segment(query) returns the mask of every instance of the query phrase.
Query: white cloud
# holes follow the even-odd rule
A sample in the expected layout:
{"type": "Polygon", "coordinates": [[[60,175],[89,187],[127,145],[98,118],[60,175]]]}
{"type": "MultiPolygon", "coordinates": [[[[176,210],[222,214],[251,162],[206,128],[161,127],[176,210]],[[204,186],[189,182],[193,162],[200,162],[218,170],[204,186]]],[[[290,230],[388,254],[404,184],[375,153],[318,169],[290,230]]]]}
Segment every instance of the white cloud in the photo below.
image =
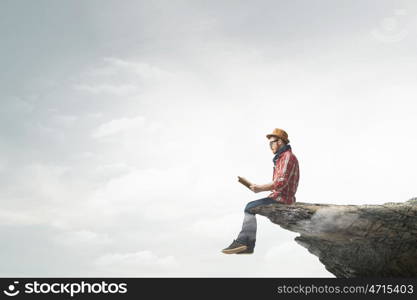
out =
{"type": "Polygon", "coordinates": [[[55,115],[51,117],[51,121],[56,124],[61,126],[68,127],[74,124],[79,118],[78,116],[70,115],[55,115]]]}
{"type": "Polygon", "coordinates": [[[87,117],[94,119],[98,119],[103,117],[105,115],[101,112],[95,112],[93,113],[89,113],[88,112],[87,117]]]}
{"type": "Polygon", "coordinates": [[[98,155],[92,152],[86,151],[84,152],[78,152],[73,154],[73,158],[79,160],[88,160],[92,159],[98,155]]]}
{"type": "Polygon", "coordinates": [[[34,124],[30,124],[36,134],[43,138],[47,139],[52,143],[54,143],[59,142],[57,143],[65,142],[65,135],[63,131],[61,129],[54,126],[49,125],[45,125],[44,121],[39,121],[34,124]]]}
{"type": "Polygon", "coordinates": [[[92,85],[82,84],[78,84],[74,86],[74,88],[79,91],[84,91],[95,95],[102,94],[112,94],[118,96],[125,96],[130,94],[136,91],[137,90],[137,86],[130,84],[118,84],[120,85],[112,84],[100,84],[92,85]]]}
{"type": "MultiPolygon", "coordinates": [[[[192,204],[193,196],[185,194],[181,196],[180,194],[176,193],[175,195],[169,196],[146,204],[146,208],[140,209],[141,216],[147,221],[177,222],[196,215],[197,214],[201,213],[202,208],[197,207],[195,204],[192,204]]],[[[194,201],[197,202],[198,200],[194,201]]]]}
{"type": "Polygon", "coordinates": [[[95,129],[92,135],[95,138],[100,138],[117,134],[123,132],[143,128],[145,124],[145,118],[142,116],[138,116],[134,118],[127,118],[115,119],[108,122],[100,125],[99,127],[95,129]]]}
{"type": "Polygon", "coordinates": [[[2,108],[0,112],[4,112],[10,115],[16,115],[14,116],[28,114],[33,112],[36,106],[32,103],[19,97],[11,97],[9,98],[4,99],[4,103],[2,100],[2,108]]]}
{"type": "Polygon", "coordinates": [[[179,268],[180,264],[179,262],[173,255],[161,257],[148,250],[143,250],[143,251],[124,253],[110,253],[102,255],[93,261],[93,265],[97,266],[97,272],[101,274],[105,274],[109,277],[111,273],[114,276],[144,276],[157,275],[162,276],[167,270],[179,268]]]}
{"type": "Polygon", "coordinates": [[[103,58],[104,65],[95,67],[81,75],[79,82],[72,87],[77,91],[86,92],[93,95],[122,96],[134,96],[144,92],[146,85],[151,85],[155,83],[165,82],[174,78],[174,74],[168,71],[149,63],[112,57],[103,58]]]}
{"type": "Polygon", "coordinates": [[[24,198],[31,198],[32,202],[35,198],[39,206],[40,207],[49,203],[62,203],[72,195],[71,191],[65,183],[63,178],[68,171],[70,171],[71,167],[63,165],[59,165],[39,163],[33,163],[20,168],[14,175],[14,185],[7,188],[6,192],[9,197],[24,198]]]}
{"type": "Polygon", "coordinates": [[[163,267],[167,267],[176,266],[177,262],[173,256],[159,257],[149,250],[140,251],[131,253],[112,253],[103,255],[97,258],[95,261],[96,264],[102,266],[107,266],[116,264],[120,267],[127,265],[134,265],[138,266],[145,265],[151,265],[155,264],[163,267]]]}
{"type": "MultiPolygon", "coordinates": [[[[284,259],[294,252],[295,251],[293,250],[297,248],[294,241],[290,241],[292,242],[285,242],[281,244],[273,246],[265,253],[264,258],[267,262],[276,262],[284,259]]],[[[299,248],[303,251],[307,251],[305,249],[301,248],[299,248]]]]}
{"type": "Polygon", "coordinates": [[[44,223],[44,220],[31,214],[27,212],[16,211],[6,210],[0,210],[0,224],[3,225],[15,226],[30,225],[35,225],[44,223]]]}
{"type": "Polygon", "coordinates": [[[265,270],[272,270],[279,267],[282,271],[280,276],[289,277],[334,277],[334,275],[327,271],[323,265],[320,262],[317,257],[309,253],[307,249],[297,245],[295,241],[290,242],[285,242],[281,244],[273,246],[269,249],[267,251],[264,256],[264,262],[265,270]],[[296,257],[296,261],[292,259],[296,257]],[[295,262],[297,266],[294,266],[295,262]]]}
{"type": "Polygon", "coordinates": [[[108,63],[112,67],[113,67],[117,70],[130,72],[139,76],[144,79],[158,79],[169,78],[171,75],[171,73],[156,66],[152,65],[148,63],[131,61],[126,60],[118,58],[111,57],[107,58],[104,58],[104,61],[108,63]]]}
{"type": "Polygon", "coordinates": [[[4,171],[2,170],[6,170],[8,163],[8,162],[4,156],[2,154],[0,157],[0,173],[4,171]]]}
{"type": "Polygon", "coordinates": [[[88,230],[76,230],[74,231],[62,232],[57,236],[55,237],[55,241],[59,243],[64,245],[69,246],[76,248],[83,247],[89,247],[97,245],[102,246],[111,243],[112,239],[106,234],[101,234],[88,230]]]}
{"type": "Polygon", "coordinates": [[[198,236],[213,239],[221,239],[226,240],[232,236],[234,236],[239,229],[242,223],[244,214],[242,209],[242,213],[233,213],[219,216],[215,216],[209,217],[195,221],[188,229],[189,232],[198,236]]]}
{"type": "Polygon", "coordinates": [[[96,189],[84,206],[87,211],[96,212],[92,218],[107,218],[120,216],[120,214],[135,213],[142,215],[148,215],[147,210],[152,209],[152,203],[161,203],[160,207],[152,212],[152,214],[162,214],[167,216],[172,215],[181,214],[178,208],[180,199],[179,195],[186,193],[187,185],[191,179],[188,168],[171,168],[166,170],[155,169],[133,170],[119,177],[113,178],[96,189]],[[176,203],[177,207],[169,206],[172,201],[176,203]],[[163,208],[165,204],[174,209],[163,208]]]}
{"type": "Polygon", "coordinates": [[[105,178],[109,179],[117,177],[119,177],[124,174],[125,174],[135,170],[130,166],[123,162],[118,162],[120,163],[115,163],[100,165],[97,166],[94,171],[96,178],[105,178]]]}

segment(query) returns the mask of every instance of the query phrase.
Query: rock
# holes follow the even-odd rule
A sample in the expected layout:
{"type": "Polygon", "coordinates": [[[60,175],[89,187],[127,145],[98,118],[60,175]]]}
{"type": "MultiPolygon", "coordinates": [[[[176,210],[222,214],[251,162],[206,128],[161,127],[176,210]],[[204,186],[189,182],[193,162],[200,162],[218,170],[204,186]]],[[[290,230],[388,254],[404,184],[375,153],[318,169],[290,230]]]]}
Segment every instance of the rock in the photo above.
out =
{"type": "Polygon", "coordinates": [[[382,205],[342,205],[299,203],[292,205],[274,204],[252,208],[252,212],[265,216],[283,228],[301,234],[294,239],[299,244],[308,249],[309,252],[317,256],[327,270],[339,278],[366,277],[417,277],[417,197],[406,202],[400,203],[386,203],[382,205]]]}

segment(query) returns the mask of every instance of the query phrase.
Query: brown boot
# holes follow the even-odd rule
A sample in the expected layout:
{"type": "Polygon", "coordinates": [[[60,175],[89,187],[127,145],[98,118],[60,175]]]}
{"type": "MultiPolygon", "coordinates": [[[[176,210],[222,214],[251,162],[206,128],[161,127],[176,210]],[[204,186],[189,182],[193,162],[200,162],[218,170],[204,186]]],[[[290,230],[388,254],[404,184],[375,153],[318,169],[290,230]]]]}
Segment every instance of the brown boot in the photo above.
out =
{"type": "Polygon", "coordinates": [[[236,240],[233,240],[233,241],[230,246],[229,246],[221,251],[224,253],[227,254],[234,254],[247,250],[248,246],[236,240]]]}

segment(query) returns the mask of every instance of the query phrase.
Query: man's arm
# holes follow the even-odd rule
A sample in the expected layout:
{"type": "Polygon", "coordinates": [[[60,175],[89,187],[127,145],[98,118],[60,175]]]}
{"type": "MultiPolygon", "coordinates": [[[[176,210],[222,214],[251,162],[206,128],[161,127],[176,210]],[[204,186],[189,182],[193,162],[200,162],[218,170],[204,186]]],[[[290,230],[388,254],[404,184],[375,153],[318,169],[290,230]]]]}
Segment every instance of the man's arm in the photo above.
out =
{"type": "Polygon", "coordinates": [[[286,159],[281,160],[277,166],[277,171],[276,169],[277,175],[275,181],[266,184],[260,185],[253,184],[253,185],[249,188],[256,193],[260,192],[265,191],[279,190],[285,187],[288,183],[291,171],[295,166],[295,162],[293,161],[289,155],[284,158],[286,159]]]}
{"type": "Polygon", "coordinates": [[[272,183],[269,183],[261,185],[254,184],[250,186],[250,189],[254,192],[256,193],[266,191],[272,191],[274,187],[274,182],[270,182],[272,183]]]}

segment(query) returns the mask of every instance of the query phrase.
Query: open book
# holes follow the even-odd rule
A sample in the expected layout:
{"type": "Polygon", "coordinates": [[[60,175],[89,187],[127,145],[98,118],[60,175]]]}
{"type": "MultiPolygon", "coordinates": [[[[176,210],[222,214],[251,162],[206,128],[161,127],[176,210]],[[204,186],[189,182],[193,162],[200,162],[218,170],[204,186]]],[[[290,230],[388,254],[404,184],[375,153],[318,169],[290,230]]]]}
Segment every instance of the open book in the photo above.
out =
{"type": "Polygon", "coordinates": [[[242,184],[246,186],[246,187],[250,189],[250,187],[252,184],[252,183],[248,181],[248,180],[243,177],[238,176],[238,181],[242,184]]]}

